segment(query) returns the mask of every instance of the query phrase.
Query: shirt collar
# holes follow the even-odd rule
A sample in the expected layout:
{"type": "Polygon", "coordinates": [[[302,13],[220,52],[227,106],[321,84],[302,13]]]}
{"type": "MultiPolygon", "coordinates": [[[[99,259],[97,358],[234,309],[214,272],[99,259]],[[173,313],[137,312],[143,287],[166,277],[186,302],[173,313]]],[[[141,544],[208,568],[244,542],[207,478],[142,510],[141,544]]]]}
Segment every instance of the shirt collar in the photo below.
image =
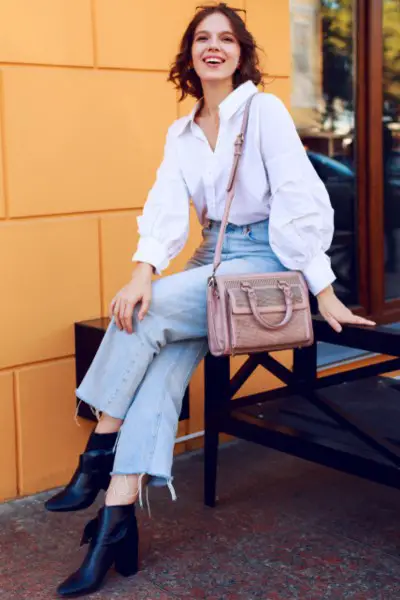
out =
{"type": "MultiPolygon", "coordinates": [[[[234,90],[220,103],[219,108],[220,118],[225,121],[232,117],[239,109],[243,107],[249,98],[258,91],[256,86],[250,79],[248,81],[240,85],[234,90]]],[[[184,132],[189,124],[192,125],[195,116],[202,100],[199,100],[189,114],[182,121],[182,125],[178,133],[179,136],[184,132]]]]}

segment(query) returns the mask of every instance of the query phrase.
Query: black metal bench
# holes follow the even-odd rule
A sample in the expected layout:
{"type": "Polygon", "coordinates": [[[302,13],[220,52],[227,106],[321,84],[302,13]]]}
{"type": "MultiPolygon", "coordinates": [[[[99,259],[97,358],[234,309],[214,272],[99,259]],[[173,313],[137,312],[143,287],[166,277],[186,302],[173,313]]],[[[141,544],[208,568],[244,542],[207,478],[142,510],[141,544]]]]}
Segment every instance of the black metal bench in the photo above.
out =
{"type": "Polygon", "coordinates": [[[231,380],[229,356],[216,358],[209,354],[205,360],[205,459],[204,500],[206,505],[214,507],[216,499],[218,444],[219,434],[224,433],[269,447],[308,460],[394,487],[400,487],[400,382],[378,375],[400,369],[400,333],[385,325],[371,329],[347,325],[339,335],[320,317],[313,317],[315,340],[397,357],[383,362],[324,377],[317,377],[317,343],[308,348],[294,351],[293,370],[288,369],[267,353],[250,356],[231,380]],[[232,399],[258,365],[262,365],[286,385],[282,388],[237,399],[232,399]]]}

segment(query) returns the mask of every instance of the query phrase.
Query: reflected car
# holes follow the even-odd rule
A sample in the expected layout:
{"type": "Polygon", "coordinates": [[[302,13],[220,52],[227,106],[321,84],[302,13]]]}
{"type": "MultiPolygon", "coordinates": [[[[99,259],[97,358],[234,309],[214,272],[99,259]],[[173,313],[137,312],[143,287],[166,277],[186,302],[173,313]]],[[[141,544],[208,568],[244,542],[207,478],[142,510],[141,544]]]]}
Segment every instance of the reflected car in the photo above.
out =
{"type": "Polygon", "coordinates": [[[328,191],[334,212],[335,229],[332,244],[328,252],[331,259],[332,266],[337,278],[334,285],[336,293],[346,303],[351,304],[357,302],[357,277],[355,243],[355,235],[356,183],[355,176],[351,168],[332,158],[316,152],[307,150],[309,159],[328,191]]]}
{"type": "MultiPolygon", "coordinates": [[[[392,227],[396,228],[400,227],[400,150],[392,150],[388,157],[386,165],[386,174],[387,178],[384,191],[385,195],[385,207],[386,219],[390,219],[392,227]]],[[[339,162],[353,171],[353,167],[350,159],[345,156],[340,155],[334,156],[334,160],[339,162]]]]}
{"type": "Polygon", "coordinates": [[[335,229],[338,231],[354,231],[355,200],[356,186],[355,176],[353,170],[348,166],[330,157],[313,151],[307,150],[307,154],[309,159],[316,171],[328,190],[332,206],[335,212],[335,229]]]}
{"type": "Polygon", "coordinates": [[[391,152],[391,154],[388,160],[388,167],[387,165],[388,176],[390,183],[396,196],[396,198],[400,199],[400,151],[395,150],[391,152]]]}

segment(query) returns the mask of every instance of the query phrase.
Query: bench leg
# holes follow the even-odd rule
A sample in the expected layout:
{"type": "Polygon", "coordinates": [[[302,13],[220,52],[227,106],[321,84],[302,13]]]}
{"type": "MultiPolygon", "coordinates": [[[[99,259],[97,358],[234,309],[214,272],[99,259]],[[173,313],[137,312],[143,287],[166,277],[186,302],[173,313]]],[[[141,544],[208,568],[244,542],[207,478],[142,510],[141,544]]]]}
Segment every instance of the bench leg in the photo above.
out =
{"type": "Polygon", "coordinates": [[[205,426],[204,451],[204,502],[206,506],[214,507],[216,503],[216,488],[218,461],[219,434],[221,430],[221,425],[223,417],[228,407],[229,398],[230,366],[229,357],[216,358],[209,354],[205,358],[205,426]]]}
{"type": "Polygon", "coordinates": [[[209,426],[205,428],[204,448],[204,502],[206,506],[214,507],[216,503],[216,485],[218,458],[218,440],[219,436],[218,431],[211,431],[209,426]]]}

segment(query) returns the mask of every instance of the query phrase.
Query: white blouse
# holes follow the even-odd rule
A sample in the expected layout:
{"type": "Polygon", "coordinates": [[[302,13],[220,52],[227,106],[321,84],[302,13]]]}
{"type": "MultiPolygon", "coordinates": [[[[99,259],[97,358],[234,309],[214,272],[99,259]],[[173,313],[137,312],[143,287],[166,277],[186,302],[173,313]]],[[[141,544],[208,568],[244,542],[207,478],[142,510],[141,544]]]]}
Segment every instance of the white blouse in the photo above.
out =
{"type": "MultiPolygon", "coordinates": [[[[330,259],[325,253],[330,246],[333,235],[333,212],[327,191],[308,158],[290,115],[281,101],[273,94],[259,93],[252,103],[243,153],[239,165],[234,198],[228,221],[237,225],[251,224],[269,218],[269,236],[271,247],[283,264],[289,269],[302,271],[312,293],[316,294],[334,281],[335,277],[330,265],[330,259]]],[[[213,153],[203,130],[193,121],[199,102],[190,114],[174,122],[168,131],[163,160],[157,172],[157,176],[138,221],[140,239],[133,260],[150,263],[159,275],[186,244],[189,228],[189,207],[191,198],[201,225],[209,219],[221,222],[226,199],[226,189],[233,159],[234,141],[240,130],[246,100],[258,90],[253,82],[249,81],[236,88],[219,106],[220,125],[216,147],[213,153]]]]}

